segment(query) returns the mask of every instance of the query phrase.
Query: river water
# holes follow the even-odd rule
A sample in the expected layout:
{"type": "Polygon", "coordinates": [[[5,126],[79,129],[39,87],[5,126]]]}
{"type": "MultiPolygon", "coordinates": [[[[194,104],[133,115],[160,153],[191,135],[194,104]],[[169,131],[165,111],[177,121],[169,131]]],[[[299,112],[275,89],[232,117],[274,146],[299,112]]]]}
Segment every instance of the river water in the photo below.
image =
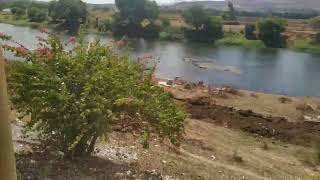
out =
{"type": "MultiPolygon", "coordinates": [[[[186,80],[196,82],[200,80],[210,84],[223,85],[231,85],[238,88],[257,91],[295,96],[320,96],[320,55],[296,52],[285,49],[248,49],[240,47],[216,47],[200,44],[172,42],[158,41],[132,40],[130,43],[130,51],[131,57],[142,56],[147,54],[160,57],[160,62],[157,67],[156,73],[157,77],[162,78],[172,79],[176,77],[180,77],[186,80]],[[241,71],[237,73],[219,68],[202,68],[184,59],[189,58],[196,59],[197,63],[213,64],[216,66],[225,68],[230,67],[241,71]]],[[[39,31],[28,27],[21,27],[4,24],[0,24],[0,31],[10,35],[16,40],[29,48],[36,48],[36,35],[44,36],[39,31]]],[[[109,37],[101,37],[102,42],[107,42],[109,37]]],[[[95,36],[90,34],[87,37],[92,40],[95,36]]],[[[64,35],[63,38],[67,39],[68,37],[64,35]]],[[[7,53],[6,56],[11,56],[7,53]]]]}

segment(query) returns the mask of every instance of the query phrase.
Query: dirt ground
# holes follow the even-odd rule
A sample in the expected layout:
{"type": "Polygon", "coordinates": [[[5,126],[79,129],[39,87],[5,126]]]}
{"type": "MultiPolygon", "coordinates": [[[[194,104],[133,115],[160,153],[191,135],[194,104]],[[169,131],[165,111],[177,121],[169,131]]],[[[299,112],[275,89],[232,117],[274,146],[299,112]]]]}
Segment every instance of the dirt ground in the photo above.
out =
{"type": "Polygon", "coordinates": [[[221,88],[217,87],[195,86],[183,84],[172,88],[167,88],[179,102],[186,104],[189,115],[185,128],[185,138],[180,147],[174,147],[167,142],[161,142],[155,135],[152,139],[149,149],[142,149],[141,139],[131,134],[125,134],[113,133],[108,142],[99,142],[94,156],[85,158],[70,160],[63,159],[57,154],[53,152],[41,152],[37,147],[37,142],[21,140],[20,136],[21,124],[14,123],[13,128],[18,169],[21,179],[70,179],[74,180],[137,179],[157,179],[173,180],[177,179],[222,180],[236,180],[240,179],[257,180],[263,179],[277,180],[320,179],[320,169],[318,157],[319,151],[314,147],[318,144],[320,137],[320,124],[317,118],[319,111],[318,105],[320,104],[319,98],[309,97],[288,97],[238,90],[228,87],[221,88]]]}
{"type": "Polygon", "coordinates": [[[200,99],[202,98],[214,104],[228,107],[232,107],[237,110],[250,110],[256,113],[261,114],[265,116],[282,117],[287,119],[292,122],[300,122],[304,120],[304,116],[311,116],[313,120],[317,121],[317,118],[320,114],[320,97],[293,97],[271,94],[242,90],[238,90],[231,87],[216,87],[198,86],[194,86],[190,89],[191,88],[184,88],[184,85],[179,85],[174,88],[170,88],[170,92],[178,99],[184,101],[200,99]]]}

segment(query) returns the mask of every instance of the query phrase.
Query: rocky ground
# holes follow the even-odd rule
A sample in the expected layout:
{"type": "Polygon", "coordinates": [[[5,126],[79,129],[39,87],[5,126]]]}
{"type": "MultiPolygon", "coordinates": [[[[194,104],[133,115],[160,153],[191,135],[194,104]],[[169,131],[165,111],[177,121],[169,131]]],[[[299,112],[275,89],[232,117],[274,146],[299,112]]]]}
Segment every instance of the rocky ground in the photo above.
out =
{"type": "Polygon", "coordinates": [[[162,142],[154,136],[149,149],[143,149],[139,138],[129,134],[113,133],[108,142],[99,142],[94,156],[85,158],[70,160],[62,159],[59,155],[52,152],[41,152],[36,141],[27,141],[20,138],[21,121],[15,121],[13,127],[18,169],[21,179],[73,179],[77,180],[106,179],[215,179],[227,180],[246,179],[254,180],[263,179],[316,179],[320,177],[319,152],[316,147],[320,139],[319,107],[320,103],[319,98],[309,97],[289,97],[237,90],[230,87],[208,87],[201,85],[196,85],[181,83],[173,87],[165,87],[180,102],[185,104],[189,114],[186,124],[185,139],[179,148],[171,146],[169,142],[162,142]]]}

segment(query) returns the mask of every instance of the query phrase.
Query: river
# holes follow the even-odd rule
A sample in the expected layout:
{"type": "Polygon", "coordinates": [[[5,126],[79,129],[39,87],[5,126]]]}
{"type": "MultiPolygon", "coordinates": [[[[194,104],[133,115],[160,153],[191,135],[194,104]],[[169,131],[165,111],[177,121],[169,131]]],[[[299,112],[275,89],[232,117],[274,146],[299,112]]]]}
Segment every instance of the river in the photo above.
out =
{"type": "MultiPolygon", "coordinates": [[[[285,49],[248,49],[240,47],[215,47],[201,44],[159,41],[132,40],[130,43],[130,51],[131,57],[141,56],[148,54],[155,56],[160,57],[160,62],[157,67],[156,72],[157,77],[161,78],[172,79],[176,77],[180,77],[186,80],[196,82],[200,80],[210,84],[221,85],[230,85],[242,89],[294,96],[320,96],[320,55],[297,52],[285,49]],[[184,60],[187,58],[196,59],[197,63],[213,64],[215,68],[202,68],[189,61],[184,60]],[[230,68],[240,69],[237,73],[227,69],[230,68]]],[[[12,36],[19,42],[31,49],[36,48],[36,36],[42,34],[38,30],[27,27],[21,27],[5,24],[0,24],[0,31],[12,36]]],[[[109,37],[100,37],[103,42],[109,41],[109,37]]],[[[87,37],[92,40],[96,35],[90,34],[87,37]]],[[[64,40],[69,37],[63,35],[64,40]]],[[[11,56],[7,53],[6,56],[11,56]]]]}

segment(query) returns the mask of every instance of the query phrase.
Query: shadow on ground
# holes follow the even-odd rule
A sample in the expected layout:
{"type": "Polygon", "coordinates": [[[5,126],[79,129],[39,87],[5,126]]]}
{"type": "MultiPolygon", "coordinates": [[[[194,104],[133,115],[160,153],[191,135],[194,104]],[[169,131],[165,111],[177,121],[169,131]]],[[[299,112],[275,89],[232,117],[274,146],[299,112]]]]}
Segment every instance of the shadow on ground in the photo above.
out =
{"type": "Polygon", "coordinates": [[[78,158],[71,160],[62,159],[58,156],[51,155],[48,153],[33,152],[35,153],[21,154],[16,154],[16,158],[18,173],[21,180],[53,179],[64,180],[89,180],[93,179],[96,180],[117,179],[121,179],[125,176],[134,175],[135,164],[120,163],[118,164],[109,160],[96,157],[86,157],[78,158]]]}

